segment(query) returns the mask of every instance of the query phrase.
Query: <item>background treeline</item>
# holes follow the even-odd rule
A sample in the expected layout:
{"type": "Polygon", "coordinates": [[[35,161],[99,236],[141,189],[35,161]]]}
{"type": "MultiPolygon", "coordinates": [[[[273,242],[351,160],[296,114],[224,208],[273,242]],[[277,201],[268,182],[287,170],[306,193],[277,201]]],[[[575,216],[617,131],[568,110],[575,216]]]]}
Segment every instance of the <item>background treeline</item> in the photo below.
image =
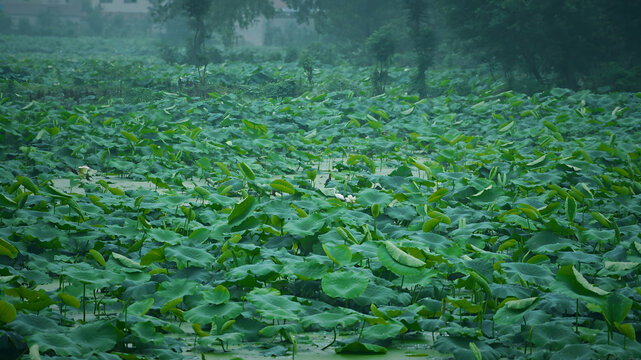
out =
{"type": "Polygon", "coordinates": [[[336,0],[287,0],[288,4],[297,10],[300,21],[313,20],[316,30],[334,39],[341,48],[356,51],[366,50],[369,41],[370,56],[378,50],[372,41],[377,39],[379,45],[384,43],[381,38],[389,38],[387,49],[398,54],[392,58],[399,63],[409,60],[402,53],[413,52],[415,56],[413,60],[418,69],[417,86],[421,86],[422,70],[427,66],[465,66],[486,64],[494,76],[503,76],[510,85],[526,90],[554,86],[608,90],[637,90],[641,74],[641,1],[579,0],[556,1],[552,0],[359,0],[344,1],[336,0]]]}
{"type": "Polygon", "coordinates": [[[14,32],[31,35],[56,35],[63,36],[86,35],[117,37],[139,36],[160,44],[160,55],[166,62],[196,65],[202,78],[208,64],[229,61],[257,62],[261,59],[295,61],[305,70],[307,83],[314,83],[314,68],[323,64],[332,65],[346,64],[372,67],[370,79],[376,93],[383,92],[393,80],[388,76],[390,66],[407,67],[413,71],[412,89],[422,97],[428,94],[425,77],[427,69],[477,69],[505,82],[507,88],[530,92],[557,87],[603,91],[639,91],[641,76],[641,1],[581,0],[359,0],[285,0],[286,6],[296,11],[275,12],[269,0],[170,0],[156,2],[148,15],[136,18],[105,14],[85,1],[83,9],[86,18],[81,27],[44,13],[35,27],[25,21],[16,28],[9,26],[9,19],[0,12],[0,32],[14,32]],[[264,44],[273,47],[259,49],[239,46],[237,31],[252,24],[260,17],[267,18],[264,44]],[[270,27],[269,18],[287,16],[295,18],[290,27],[270,27]]]}
{"type": "Polygon", "coordinates": [[[107,13],[103,13],[99,6],[93,6],[89,0],[82,0],[81,7],[84,16],[80,18],[72,18],[60,13],[56,7],[51,7],[36,14],[35,19],[31,21],[26,17],[21,17],[13,23],[10,15],[4,12],[0,5],[0,34],[14,34],[38,36],[72,37],[81,36],[96,36],[118,38],[137,36],[150,36],[153,32],[153,19],[145,14],[107,13]]]}

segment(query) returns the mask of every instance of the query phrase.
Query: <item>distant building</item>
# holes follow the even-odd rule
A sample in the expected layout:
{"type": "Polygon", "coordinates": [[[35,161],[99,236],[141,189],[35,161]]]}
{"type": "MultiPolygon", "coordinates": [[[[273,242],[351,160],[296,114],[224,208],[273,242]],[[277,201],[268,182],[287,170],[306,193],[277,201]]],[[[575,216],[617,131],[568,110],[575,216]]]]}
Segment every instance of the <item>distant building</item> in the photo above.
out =
{"type": "Polygon", "coordinates": [[[91,0],[91,5],[95,7],[99,6],[103,14],[104,13],[134,14],[146,15],[149,11],[151,4],[150,0],[91,0]]]}
{"type": "Polygon", "coordinates": [[[31,26],[37,26],[43,19],[55,17],[61,20],[77,23],[81,21],[85,15],[83,9],[82,0],[32,0],[28,1],[24,0],[0,0],[0,12],[9,17],[12,27],[17,28],[20,23],[25,23],[31,26]]]}
{"type": "MultiPolygon", "coordinates": [[[[149,15],[151,4],[151,0],[0,0],[0,11],[4,17],[10,19],[11,28],[21,33],[23,29],[32,28],[30,32],[25,30],[25,33],[34,33],[32,29],[37,29],[41,32],[57,29],[53,22],[59,24],[80,24],[75,33],[83,34],[88,31],[94,34],[147,34],[151,26],[149,15]]],[[[298,24],[295,19],[295,11],[289,8],[283,0],[272,0],[276,11],[274,18],[267,19],[261,16],[248,28],[237,30],[238,39],[241,44],[257,45],[280,45],[290,42],[291,38],[299,35],[306,26],[298,24]]]]}
{"type": "Polygon", "coordinates": [[[280,45],[291,42],[292,38],[300,35],[301,30],[306,30],[309,26],[298,24],[295,18],[295,10],[289,8],[283,0],[272,0],[276,11],[273,18],[267,19],[262,16],[257,19],[256,22],[246,29],[239,29],[238,33],[241,43],[260,46],[265,45],[280,45]]]}

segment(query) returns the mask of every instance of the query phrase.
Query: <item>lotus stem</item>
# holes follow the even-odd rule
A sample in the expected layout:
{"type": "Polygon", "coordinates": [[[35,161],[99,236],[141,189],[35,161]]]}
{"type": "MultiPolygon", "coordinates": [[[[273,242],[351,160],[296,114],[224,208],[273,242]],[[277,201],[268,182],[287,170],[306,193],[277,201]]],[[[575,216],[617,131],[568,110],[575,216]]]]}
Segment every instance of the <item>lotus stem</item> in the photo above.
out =
{"type": "Polygon", "coordinates": [[[83,294],[82,299],[83,317],[83,322],[87,321],[86,320],[86,311],[85,307],[86,303],[86,283],[83,282],[83,294]]]}
{"type": "Polygon", "coordinates": [[[322,348],[321,350],[325,350],[329,347],[334,344],[337,338],[337,334],[336,327],[334,327],[333,330],[333,338],[332,342],[322,348]]]}

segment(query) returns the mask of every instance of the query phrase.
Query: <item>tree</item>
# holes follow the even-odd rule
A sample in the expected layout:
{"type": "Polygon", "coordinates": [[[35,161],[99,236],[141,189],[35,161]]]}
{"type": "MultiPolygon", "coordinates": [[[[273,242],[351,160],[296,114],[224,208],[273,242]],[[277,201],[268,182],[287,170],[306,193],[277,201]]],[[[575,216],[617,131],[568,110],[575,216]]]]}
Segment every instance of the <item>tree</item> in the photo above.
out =
{"type": "Polygon", "coordinates": [[[175,17],[184,16],[187,20],[189,26],[193,32],[193,39],[187,47],[188,60],[197,67],[201,84],[204,84],[205,79],[206,67],[209,62],[205,45],[208,38],[217,33],[231,40],[236,26],[246,29],[258,16],[263,15],[270,18],[274,13],[274,9],[270,0],[155,0],[152,5],[152,15],[156,22],[163,23],[175,17]],[[203,68],[201,73],[201,65],[203,68]]]}
{"type": "Polygon", "coordinates": [[[417,70],[414,80],[415,91],[422,97],[426,95],[425,72],[432,61],[432,52],[435,41],[428,14],[429,5],[427,0],[404,0],[404,5],[407,15],[407,22],[414,47],[414,51],[416,56],[417,70]]]}
{"type": "Polygon", "coordinates": [[[351,0],[347,1],[341,0],[284,0],[291,8],[297,10],[298,20],[302,22],[312,21],[317,32],[333,36],[342,41],[346,40],[354,44],[361,44],[379,28],[389,23],[399,16],[399,0],[351,0]]]}
{"type": "Polygon", "coordinates": [[[551,81],[573,88],[578,86],[580,78],[593,76],[605,63],[613,62],[623,66],[631,66],[630,58],[637,62],[641,48],[638,33],[641,29],[641,6],[635,1],[579,0],[556,1],[552,0],[438,0],[448,20],[448,29],[469,45],[469,49],[501,64],[508,75],[515,70],[523,70],[545,86],[551,81]]]}
{"type": "Polygon", "coordinates": [[[372,53],[376,59],[377,64],[372,75],[372,81],[375,93],[383,93],[387,82],[388,70],[391,63],[391,59],[394,54],[395,48],[395,35],[391,24],[387,24],[374,32],[367,40],[366,44],[370,53],[372,53]]]}

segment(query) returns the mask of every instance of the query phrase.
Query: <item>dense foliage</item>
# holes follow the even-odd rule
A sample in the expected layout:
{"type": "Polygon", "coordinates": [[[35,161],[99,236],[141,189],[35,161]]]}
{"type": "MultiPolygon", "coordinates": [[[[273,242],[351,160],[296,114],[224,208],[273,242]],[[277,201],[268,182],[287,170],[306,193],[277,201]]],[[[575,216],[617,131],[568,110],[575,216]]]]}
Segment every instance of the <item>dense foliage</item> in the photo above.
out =
{"type": "Polygon", "coordinates": [[[313,19],[318,31],[342,36],[356,44],[362,43],[380,27],[389,24],[395,24],[399,44],[408,49],[413,48],[417,55],[418,77],[435,56],[458,58],[458,64],[466,64],[471,55],[477,62],[490,64],[511,81],[514,74],[525,73],[537,81],[539,89],[554,85],[576,89],[607,87],[619,90],[636,91],[641,75],[638,59],[641,55],[641,3],[632,1],[582,0],[562,1],[486,0],[399,0],[380,2],[348,1],[287,0],[288,4],[297,10],[301,20],[313,19]]]}
{"type": "Polygon", "coordinates": [[[35,52],[28,41],[1,38],[12,54],[2,53],[0,165],[0,349],[4,357],[132,359],[148,357],[170,359],[250,346],[272,354],[293,354],[297,351],[382,353],[412,338],[422,341],[406,350],[414,357],[435,350],[445,358],[640,358],[641,344],[636,340],[641,330],[641,238],[641,170],[641,93],[596,93],[556,88],[532,95],[502,90],[504,84],[464,71],[428,72],[429,99],[409,94],[411,72],[391,66],[388,92],[369,97],[369,69],[350,66],[316,67],[314,92],[279,97],[256,91],[274,78],[301,78],[304,72],[294,63],[266,62],[261,66],[236,62],[213,66],[207,74],[220,91],[188,95],[178,86],[177,77],[197,78],[190,66],[167,67],[157,60],[141,61],[139,48],[115,55],[113,48],[85,55],[35,52]],[[92,84],[104,93],[69,98],[58,90],[92,84]],[[134,69],[127,76],[107,78],[105,66],[134,69]],[[147,98],[127,89],[147,89],[147,98]],[[312,341],[315,331],[328,335],[312,341]]]}

